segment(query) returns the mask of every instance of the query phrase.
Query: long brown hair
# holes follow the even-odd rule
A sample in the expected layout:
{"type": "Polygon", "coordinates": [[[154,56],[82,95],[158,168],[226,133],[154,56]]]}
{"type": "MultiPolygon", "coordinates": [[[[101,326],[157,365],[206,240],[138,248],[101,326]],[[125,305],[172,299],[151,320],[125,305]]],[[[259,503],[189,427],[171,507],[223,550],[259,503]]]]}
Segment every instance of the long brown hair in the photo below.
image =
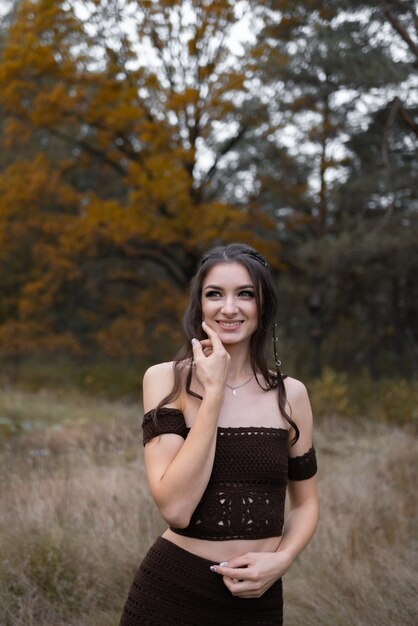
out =
{"type": "Polygon", "coordinates": [[[209,271],[217,264],[238,262],[246,268],[253,282],[259,319],[257,328],[250,340],[250,360],[252,369],[259,385],[265,390],[278,388],[278,402],[281,413],[296,433],[291,443],[295,444],[299,437],[299,428],[286,410],[287,401],[284,380],[286,376],[281,373],[277,356],[275,343],[276,339],[275,328],[278,303],[272,275],[263,256],[253,248],[244,244],[235,243],[224,246],[216,247],[208,251],[202,258],[197,271],[191,282],[189,302],[183,318],[183,325],[186,341],[174,360],[174,385],[170,393],[160,401],[154,411],[153,420],[158,430],[157,418],[159,409],[178,397],[181,390],[182,372],[186,370],[186,392],[201,399],[201,396],[191,390],[193,353],[190,339],[195,338],[201,340],[207,338],[202,327],[202,284],[209,271]],[[265,386],[259,381],[258,372],[263,376],[265,386]],[[269,365],[274,354],[274,369],[269,365]]]}

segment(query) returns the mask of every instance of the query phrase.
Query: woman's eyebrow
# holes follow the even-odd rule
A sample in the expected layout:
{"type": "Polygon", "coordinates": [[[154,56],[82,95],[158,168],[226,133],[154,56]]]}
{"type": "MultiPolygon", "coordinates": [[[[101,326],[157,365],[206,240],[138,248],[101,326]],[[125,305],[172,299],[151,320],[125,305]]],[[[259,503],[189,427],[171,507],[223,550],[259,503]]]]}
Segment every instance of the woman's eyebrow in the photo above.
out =
{"type": "MultiPolygon", "coordinates": [[[[254,286],[251,284],[247,284],[245,285],[239,286],[235,289],[237,290],[241,290],[251,288],[249,289],[254,289],[254,286]]],[[[208,285],[204,287],[205,291],[207,289],[212,289],[223,290],[223,288],[219,286],[215,285],[208,285]]]]}

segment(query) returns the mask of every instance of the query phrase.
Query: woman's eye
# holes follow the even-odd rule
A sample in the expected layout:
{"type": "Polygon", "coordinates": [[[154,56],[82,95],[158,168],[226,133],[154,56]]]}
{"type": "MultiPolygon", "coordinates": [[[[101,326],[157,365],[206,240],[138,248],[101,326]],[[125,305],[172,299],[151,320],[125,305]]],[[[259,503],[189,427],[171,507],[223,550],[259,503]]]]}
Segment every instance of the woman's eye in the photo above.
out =
{"type": "Polygon", "coordinates": [[[242,297],[251,298],[255,297],[255,295],[253,291],[249,290],[245,290],[243,291],[242,291],[238,294],[242,297]]]}
{"type": "Polygon", "coordinates": [[[205,296],[209,298],[213,298],[220,297],[220,292],[215,290],[210,290],[205,293],[205,296]]]}

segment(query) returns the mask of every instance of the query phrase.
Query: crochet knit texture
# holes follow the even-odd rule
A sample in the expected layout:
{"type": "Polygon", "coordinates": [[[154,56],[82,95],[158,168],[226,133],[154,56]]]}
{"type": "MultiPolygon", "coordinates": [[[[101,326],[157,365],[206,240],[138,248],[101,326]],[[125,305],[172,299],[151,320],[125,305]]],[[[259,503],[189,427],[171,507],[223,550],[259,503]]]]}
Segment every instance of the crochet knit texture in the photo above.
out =
{"type": "MultiPolygon", "coordinates": [[[[314,447],[301,456],[288,458],[288,431],[284,428],[276,428],[252,426],[218,428],[216,449],[212,472],[206,489],[191,518],[189,525],[185,529],[171,528],[173,532],[186,536],[210,540],[256,539],[282,535],[285,500],[287,480],[304,480],[314,475],[317,470],[314,447]]],[[[159,434],[174,433],[186,438],[189,430],[186,425],[182,412],[172,408],[161,408],[158,413],[158,424],[153,423],[153,410],[145,414],[143,423],[144,445],[151,439],[159,434]]]]}

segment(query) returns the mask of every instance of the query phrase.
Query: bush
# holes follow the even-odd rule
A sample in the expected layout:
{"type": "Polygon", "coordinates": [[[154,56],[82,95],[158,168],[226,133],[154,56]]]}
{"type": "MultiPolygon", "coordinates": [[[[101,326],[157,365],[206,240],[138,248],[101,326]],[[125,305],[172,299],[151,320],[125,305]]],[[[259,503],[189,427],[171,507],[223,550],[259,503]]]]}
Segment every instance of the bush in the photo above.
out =
{"type": "Polygon", "coordinates": [[[311,400],[315,415],[319,418],[334,415],[338,415],[362,421],[367,417],[377,421],[412,427],[415,431],[418,427],[418,388],[417,381],[409,381],[398,378],[388,378],[375,380],[366,372],[360,373],[356,376],[350,376],[326,368],[321,377],[308,384],[311,400]]]}
{"type": "Polygon", "coordinates": [[[336,372],[326,367],[320,379],[314,380],[309,386],[311,401],[316,414],[320,416],[337,415],[350,415],[349,386],[347,376],[336,372]]]}
{"type": "Polygon", "coordinates": [[[61,356],[56,358],[34,357],[22,359],[18,362],[2,362],[2,384],[12,384],[33,391],[45,388],[61,390],[66,389],[76,389],[94,396],[101,396],[109,399],[124,398],[129,398],[137,400],[141,389],[141,379],[146,367],[145,363],[133,360],[113,360],[106,357],[88,361],[77,360],[68,356],[61,356]]]}

